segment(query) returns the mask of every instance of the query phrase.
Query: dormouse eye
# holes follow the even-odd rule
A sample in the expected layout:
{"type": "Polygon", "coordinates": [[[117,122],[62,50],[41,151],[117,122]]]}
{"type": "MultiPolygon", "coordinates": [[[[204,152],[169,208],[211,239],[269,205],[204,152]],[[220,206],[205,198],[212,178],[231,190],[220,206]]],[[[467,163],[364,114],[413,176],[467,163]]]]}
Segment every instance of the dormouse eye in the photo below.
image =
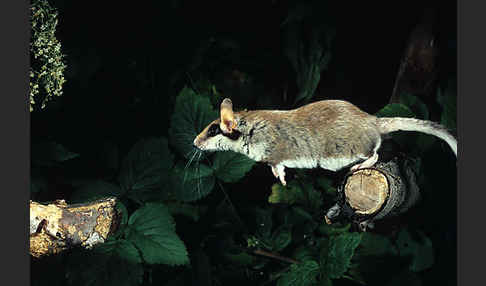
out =
{"type": "Polygon", "coordinates": [[[218,135],[220,132],[221,134],[221,132],[220,128],[218,124],[213,124],[213,126],[212,124],[208,130],[208,136],[211,137],[218,135]]]}

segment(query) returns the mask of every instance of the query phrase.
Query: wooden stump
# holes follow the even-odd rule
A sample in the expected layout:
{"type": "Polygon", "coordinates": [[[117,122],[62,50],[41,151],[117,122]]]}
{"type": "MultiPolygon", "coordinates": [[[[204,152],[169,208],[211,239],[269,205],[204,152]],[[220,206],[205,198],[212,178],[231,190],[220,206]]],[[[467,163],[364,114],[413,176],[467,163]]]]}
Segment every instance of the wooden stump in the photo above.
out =
{"type": "Polygon", "coordinates": [[[350,219],[351,221],[359,223],[362,230],[366,230],[367,225],[375,221],[386,217],[395,216],[404,213],[418,201],[420,197],[419,189],[416,183],[415,175],[408,161],[404,159],[395,158],[387,162],[378,162],[371,168],[361,169],[347,174],[338,188],[339,198],[337,203],[329,209],[325,217],[326,222],[329,224],[340,218],[350,219]]]}
{"type": "Polygon", "coordinates": [[[89,248],[105,241],[107,237],[115,231],[119,223],[121,217],[115,207],[116,202],[116,198],[109,198],[83,204],[67,205],[63,199],[50,204],[42,204],[30,201],[30,254],[35,257],[40,257],[49,254],[55,254],[74,246],[78,246],[89,248]]]}

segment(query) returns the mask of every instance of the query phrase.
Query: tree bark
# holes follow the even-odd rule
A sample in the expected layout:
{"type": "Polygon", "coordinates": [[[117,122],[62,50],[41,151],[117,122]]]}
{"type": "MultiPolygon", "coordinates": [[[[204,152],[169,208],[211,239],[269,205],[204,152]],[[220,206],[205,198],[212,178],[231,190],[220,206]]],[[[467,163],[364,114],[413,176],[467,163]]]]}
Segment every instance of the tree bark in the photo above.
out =
{"type": "Polygon", "coordinates": [[[420,200],[420,193],[416,181],[415,174],[407,159],[401,158],[395,158],[387,162],[378,162],[372,168],[362,169],[347,174],[338,188],[339,199],[337,203],[329,209],[325,217],[326,222],[330,224],[339,219],[343,218],[358,223],[363,231],[375,221],[388,217],[402,214],[420,200]]]}
{"type": "Polygon", "coordinates": [[[90,248],[95,245],[104,242],[118,227],[121,217],[120,213],[116,209],[116,198],[108,198],[82,204],[68,205],[62,199],[50,204],[41,204],[36,202],[30,201],[30,254],[35,257],[39,257],[50,254],[56,254],[75,246],[80,246],[86,248],[90,248]]]}

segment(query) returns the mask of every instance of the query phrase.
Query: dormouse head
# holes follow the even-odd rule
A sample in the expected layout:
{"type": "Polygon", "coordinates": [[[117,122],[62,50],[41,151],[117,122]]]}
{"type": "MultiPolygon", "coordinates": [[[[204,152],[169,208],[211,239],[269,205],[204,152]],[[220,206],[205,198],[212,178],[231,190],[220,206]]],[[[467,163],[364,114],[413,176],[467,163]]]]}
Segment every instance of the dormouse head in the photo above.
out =
{"type": "Polygon", "coordinates": [[[220,117],[212,122],[198,135],[193,142],[194,146],[203,151],[219,151],[228,150],[237,151],[240,144],[240,137],[241,133],[237,129],[237,119],[233,111],[232,102],[229,98],[225,98],[222,102],[220,108],[220,117]]]}

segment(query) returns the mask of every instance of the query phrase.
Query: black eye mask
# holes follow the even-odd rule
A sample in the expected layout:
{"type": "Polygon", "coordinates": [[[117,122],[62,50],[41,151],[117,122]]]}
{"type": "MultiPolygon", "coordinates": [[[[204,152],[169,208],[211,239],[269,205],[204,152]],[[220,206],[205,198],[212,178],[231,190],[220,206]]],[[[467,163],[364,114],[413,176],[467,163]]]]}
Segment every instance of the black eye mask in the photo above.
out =
{"type": "Polygon", "coordinates": [[[208,130],[207,135],[208,133],[208,137],[213,137],[221,133],[222,133],[220,128],[218,124],[212,124],[208,130]]]}
{"type": "Polygon", "coordinates": [[[219,134],[221,134],[226,137],[232,140],[236,140],[241,136],[241,132],[234,130],[231,133],[227,134],[223,133],[218,124],[214,124],[210,126],[207,133],[208,137],[213,137],[219,134]]]}

